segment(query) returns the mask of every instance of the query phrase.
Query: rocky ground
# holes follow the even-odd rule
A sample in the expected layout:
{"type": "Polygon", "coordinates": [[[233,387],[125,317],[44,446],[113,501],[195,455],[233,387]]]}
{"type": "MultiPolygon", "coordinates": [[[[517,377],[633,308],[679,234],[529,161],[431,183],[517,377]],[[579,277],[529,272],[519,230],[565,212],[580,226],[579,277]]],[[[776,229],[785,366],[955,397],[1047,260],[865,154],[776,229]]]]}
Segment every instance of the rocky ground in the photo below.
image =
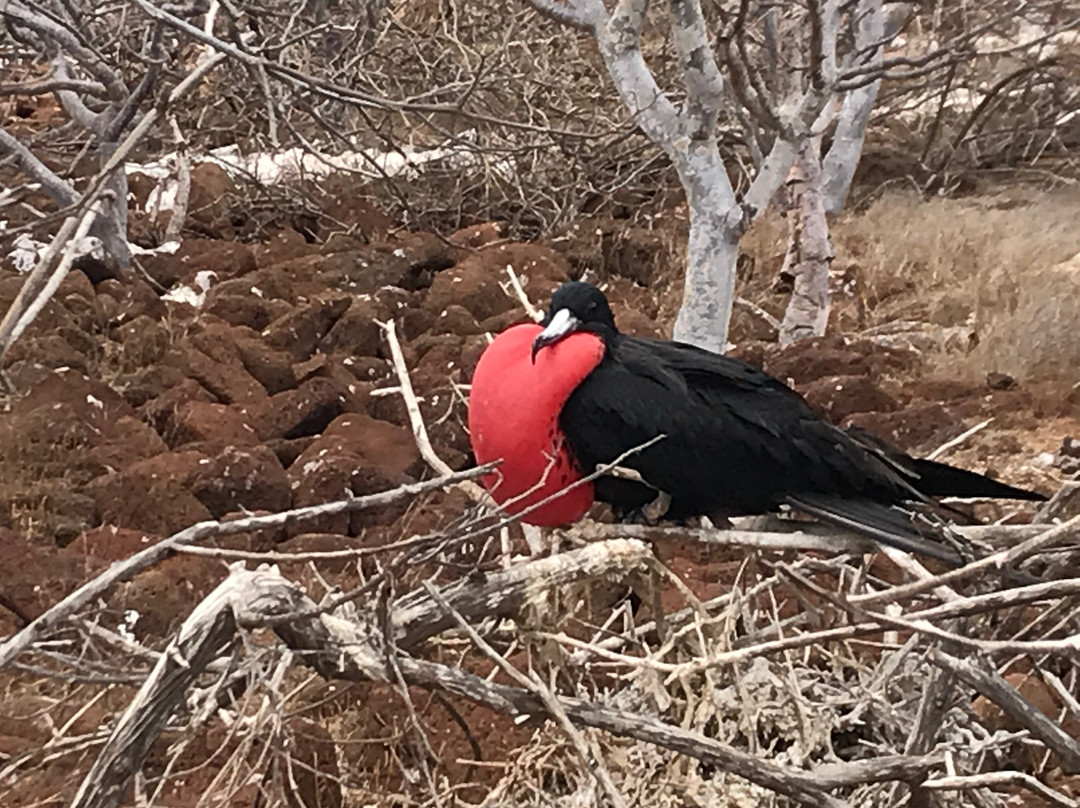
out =
{"type": "MultiPolygon", "coordinates": [[[[345,226],[312,242],[288,226],[263,241],[245,241],[221,200],[228,181],[210,171],[197,178],[188,236],[176,253],[142,256],[142,268],[102,279],[75,270],[6,359],[4,370],[18,392],[5,401],[0,434],[0,636],[11,634],[107,565],[200,520],[279,510],[383,490],[431,475],[417,450],[378,322],[394,318],[436,453],[456,469],[471,464],[465,421],[470,373],[489,335],[526,318],[507,283],[508,266],[521,278],[531,299],[541,306],[556,284],[584,273],[606,284],[619,322],[629,332],[661,334],[671,321],[678,295],[666,239],[608,220],[585,221],[545,243],[513,243],[489,223],[448,235],[396,231],[370,207],[348,201],[347,188],[325,191],[328,215],[345,226]],[[189,286],[196,305],[162,297],[177,286],[189,286]],[[197,280],[212,279],[204,295],[197,280]]],[[[953,450],[948,459],[1052,494],[1063,475],[1045,456],[1079,431],[1078,404],[1061,382],[1018,383],[1012,378],[951,379],[915,351],[843,333],[778,351],[760,317],[740,308],[733,333],[739,354],[790,381],[830,418],[864,427],[909,450],[927,452],[988,417],[994,423],[953,450]]],[[[365,771],[369,790],[383,780],[399,789],[401,774],[383,744],[403,742],[400,694],[381,686],[330,687],[311,680],[303,684],[308,710],[287,719],[299,755],[317,769],[350,779],[365,771]]],[[[422,501],[217,542],[223,548],[290,552],[375,547],[449,524],[469,505],[462,494],[436,493],[422,501]]],[[[64,684],[6,671],[0,701],[0,765],[49,742],[57,726],[69,721],[68,737],[90,732],[129,697],[114,689],[89,706],[61,695],[64,684]]],[[[220,559],[184,555],[170,560],[117,589],[102,606],[102,619],[121,623],[126,610],[139,614],[131,630],[137,640],[156,648],[227,571],[220,559]]],[[[417,693],[432,742],[439,745],[449,780],[474,784],[473,801],[504,769],[463,765],[478,742],[490,760],[505,761],[532,732],[463,702],[450,709],[417,693]]],[[[15,789],[0,781],[5,806],[62,805],[92,755],[86,749],[47,760],[15,789]]],[[[224,753],[235,741],[219,726],[190,751],[191,776],[174,780],[159,805],[188,805],[219,773],[224,753]]],[[[736,557],[675,545],[660,552],[702,597],[713,594],[739,567],[736,557]]],[[[284,565],[286,574],[327,585],[353,586],[365,565],[284,565]]],[[[0,270],[0,309],[6,310],[24,279],[6,264],[0,270]]],[[[982,517],[1026,520],[1031,512],[980,505],[982,517]]],[[[151,243],[154,225],[134,217],[133,232],[151,243]]],[[[341,790],[326,803],[308,792],[304,806],[340,804],[341,790]]],[[[250,805],[251,789],[237,789],[231,805],[250,805]]]]}

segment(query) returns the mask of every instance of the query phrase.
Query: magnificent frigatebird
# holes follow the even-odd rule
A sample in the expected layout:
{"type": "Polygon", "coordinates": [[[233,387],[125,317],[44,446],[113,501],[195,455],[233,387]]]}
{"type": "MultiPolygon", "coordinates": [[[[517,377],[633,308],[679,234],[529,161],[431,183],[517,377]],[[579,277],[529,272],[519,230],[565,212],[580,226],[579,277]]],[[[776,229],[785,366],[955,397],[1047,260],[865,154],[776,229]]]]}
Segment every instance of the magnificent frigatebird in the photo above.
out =
{"type": "Polygon", "coordinates": [[[964,559],[948,539],[943,507],[933,498],[951,496],[1042,500],[1046,498],[966,470],[910,456],[865,432],[841,429],[819,418],[800,395],[776,378],[744,362],[683,343],[620,334],[604,293],[586,282],[570,282],[556,290],[542,323],[515,326],[500,334],[481,356],[472,381],[469,420],[474,453],[479,463],[502,458],[500,470],[485,480],[497,500],[513,513],[534,505],[524,520],[543,525],[569,524],[582,516],[596,499],[611,504],[617,513],[631,514],[661,496],[669,502],[665,517],[672,520],[769,513],[786,507],[899,547],[955,563],[964,559]],[[552,499],[559,490],[621,457],[619,467],[636,472],[637,480],[605,475],[552,499]]]}

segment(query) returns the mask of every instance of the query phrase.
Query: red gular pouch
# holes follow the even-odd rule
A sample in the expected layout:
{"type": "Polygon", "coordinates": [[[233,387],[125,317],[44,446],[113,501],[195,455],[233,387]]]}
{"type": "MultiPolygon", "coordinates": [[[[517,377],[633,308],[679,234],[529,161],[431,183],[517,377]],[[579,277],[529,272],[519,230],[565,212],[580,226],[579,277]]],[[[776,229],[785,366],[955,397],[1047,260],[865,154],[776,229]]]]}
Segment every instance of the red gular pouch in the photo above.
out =
{"type": "MultiPolygon", "coordinates": [[[[500,333],[481,355],[472,379],[468,417],[471,444],[478,464],[503,460],[497,470],[481,479],[497,503],[513,515],[563,490],[583,476],[559,426],[559,415],[569,396],[603,359],[605,346],[599,335],[577,332],[540,351],[532,362],[532,343],[543,329],[537,324],[521,324],[500,333]]],[[[521,521],[540,526],[561,526],[575,522],[585,514],[595,499],[592,482],[579,485],[523,516],[521,521]]]]}

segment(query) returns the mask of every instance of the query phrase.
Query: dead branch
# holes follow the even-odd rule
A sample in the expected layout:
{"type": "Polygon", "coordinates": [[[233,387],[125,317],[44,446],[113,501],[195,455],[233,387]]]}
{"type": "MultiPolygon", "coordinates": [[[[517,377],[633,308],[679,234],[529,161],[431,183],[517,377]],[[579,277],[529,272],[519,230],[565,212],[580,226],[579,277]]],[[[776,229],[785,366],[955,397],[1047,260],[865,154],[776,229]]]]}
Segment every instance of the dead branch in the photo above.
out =
{"type": "Polygon", "coordinates": [[[143,570],[160,563],[177,548],[209,538],[280,527],[322,516],[351,512],[386,505],[476,477],[491,470],[491,465],[455,473],[423,482],[407,484],[385,492],[262,516],[254,516],[226,522],[209,521],[196,524],[139,552],[122,562],[116,563],[100,575],[77,589],[0,645],[0,668],[4,667],[56,626],[119,583],[129,580],[143,570]]]}
{"type": "Polygon", "coordinates": [[[50,18],[24,6],[16,0],[11,0],[0,7],[0,14],[18,24],[36,32],[44,39],[55,43],[73,58],[103,86],[112,101],[120,103],[130,94],[120,75],[94,52],[92,48],[86,47],[72,31],[50,18]]]}
{"type": "MultiPolygon", "coordinates": [[[[224,626],[258,626],[268,617],[296,616],[290,620],[274,619],[275,632],[299,659],[328,679],[387,681],[388,674],[378,632],[372,631],[370,619],[354,621],[316,612],[311,601],[275,570],[250,572],[235,567],[229,578],[194,610],[177,639],[189,650],[225,645],[224,626]]],[[[835,764],[813,773],[787,769],[731,748],[711,738],[655,720],[577,698],[557,697],[560,708],[577,727],[592,727],[650,743],[699,759],[808,805],[839,808],[847,804],[826,794],[826,790],[882,780],[919,779],[940,763],[940,756],[890,757],[850,764],[835,764]]],[[[164,696],[168,682],[188,682],[205,662],[201,656],[185,658],[189,667],[162,662],[114,729],[105,751],[80,789],[80,794],[94,795],[96,802],[76,801],[72,808],[110,808],[120,799],[120,783],[129,781],[159,724],[142,722],[141,705],[156,705],[155,717],[173,709],[183,694],[180,690],[164,696]]],[[[394,660],[406,682],[451,692],[512,716],[552,717],[542,699],[525,689],[496,684],[462,670],[401,655],[394,660]]]]}
{"type": "Polygon", "coordinates": [[[979,423],[952,439],[942,444],[926,456],[926,460],[937,460],[946,453],[959,446],[992,423],[994,419],[990,418],[979,423]]]}
{"type": "MultiPolygon", "coordinates": [[[[727,546],[739,546],[768,550],[788,549],[860,554],[878,552],[880,548],[875,541],[840,529],[807,522],[784,522],[772,519],[770,525],[789,527],[788,530],[767,529],[759,530],[651,526],[631,524],[612,524],[589,521],[580,522],[575,531],[584,538],[597,539],[624,537],[650,541],[675,539],[727,546]]],[[[957,526],[950,528],[968,540],[992,544],[1027,540],[1056,528],[1046,525],[978,525],[974,526],[957,526]]],[[[915,592],[927,591],[940,583],[936,578],[915,592]]],[[[864,596],[869,600],[877,598],[877,594],[864,596]]],[[[979,569],[993,567],[996,563],[985,565],[979,569]]]]}
{"type": "Polygon", "coordinates": [[[508,265],[506,269],[512,289],[517,300],[520,302],[526,313],[534,322],[538,322],[544,317],[543,312],[538,309],[532,304],[524,290],[517,275],[514,271],[512,266],[508,265]]]}
{"type": "MultiPolygon", "coordinates": [[[[118,175],[123,178],[122,187],[126,190],[126,176],[122,175],[124,162],[168,107],[181,101],[224,57],[216,54],[199,62],[173,89],[163,103],[150,109],[103,164],[85,191],[72,205],[73,209],[44,252],[0,323],[0,358],[44,306],[55,287],[52,280],[60,274],[60,267],[54,272],[51,267],[58,254],[70,255],[80,239],[75,238],[87,216],[91,226],[102,211],[98,204],[99,199],[105,199],[103,204],[113,212],[126,209],[126,193],[119,198],[106,199],[110,186],[118,175]]],[[[126,234],[110,226],[102,232],[105,248],[117,258],[127,254],[126,234]]],[[[62,279],[62,274],[56,281],[57,286],[62,279]]]]}
{"type": "Polygon", "coordinates": [[[65,207],[75,204],[80,196],[69,183],[58,176],[38,159],[25,145],[4,129],[0,127],[0,154],[6,154],[15,159],[15,166],[33,182],[39,183],[44,191],[58,204],[65,207]]]}
{"type": "Polygon", "coordinates": [[[1080,524],[1080,514],[1061,524],[1043,531],[1010,549],[997,552],[959,568],[924,580],[895,587],[879,592],[851,597],[852,603],[863,604],[874,602],[898,601],[933,589],[941,585],[967,579],[988,570],[998,570],[1013,566],[1056,543],[1073,536],[1080,524]]]}
{"type": "Polygon", "coordinates": [[[1060,726],[1027,700],[994,669],[971,660],[962,660],[934,648],[930,659],[936,664],[952,673],[995,704],[1057,754],[1063,771],[1067,774],[1080,773],[1080,744],[1062,730],[1060,726]]]}
{"type": "Polygon", "coordinates": [[[921,785],[923,789],[938,791],[958,791],[1004,785],[1018,785],[1040,796],[1052,804],[1061,808],[1078,808],[1080,804],[1075,800],[1046,785],[1033,776],[1025,772],[1013,771],[994,771],[971,775],[944,776],[924,781],[921,785]]]}
{"type": "Polygon", "coordinates": [[[165,243],[180,241],[187,213],[191,188],[191,166],[187,148],[188,144],[181,131],[175,115],[171,115],[169,121],[177,147],[176,152],[178,185],[174,205],[165,231],[164,238],[165,243]]]}
{"type": "Polygon", "coordinates": [[[70,239],[65,243],[56,238],[53,243],[63,245],[63,254],[55,268],[51,268],[52,256],[48,251],[42,258],[23,284],[15,300],[0,324],[0,364],[11,346],[40,313],[67,275],[76,259],[86,252],[85,241],[96,221],[102,213],[103,202],[99,200],[91,204],[78,222],[70,239]]]}
{"type": "MultiPolygon", "coordinates": [[[[396,334],[396,324],[392,318],[385,322],[376,322],[384,333],[391,351],[392,360],[399,383],[400,392],[408,413],[415,441],[422,457],[435,472],[443,476],[453,474],[453,470],[435,451],[430,441],[416,395],[413,388],[409,371],[396,334]]],[[[491,503],[491,499],[482,487],[468,479],[458,483],[474,502],[491,503]]]]}
{"type": "Polygon", "coordinates": [[[246,575],[237,567],[233,567],[233,575],[201,602],[182,625],[177,635],[160,656],[153,670],[123,714],[71,802],[72,808],[112,808],[120,803],[136,772],[140,769],[151,746],[177,708],[183,703],[186,692],[210,662],[222,654],[223,650],[234,641],[237,627],[235,597],[253,598],[259,595],[250,591],[266,579],[255,575],[246,575]]]}
{"type": "MultiPolygon", "coordinates": [[[[587,546],[580,549],[515,565],[504,571],[488,575],[478,581],[466,577],[444,588],[440,594],[456,614],[471,618],[515,613],[524,604],[538,601],[553,588],[584,579],[599,579],[611,575],[621,578],[634,570],[646,567],[652,555],[647,546],[635,540],[616,539],[587,546]]],[[[392,621],[396,645],[407,650],[454,625],[456,619],[422,591],[418,590],[394,603],[392,621]]]]}
{"type": "Polygon", "coordinates": [[[605,764],[601,758],[593,756],[584,738],[571,721],[554,693],[543,682],[534,671],[530,677],[513,667],[489,645],[451,604],[429,583],[425,581],[424,588],[430,598],[434,601],[445,616],[450,618],[488,658],[514,682],[541,700],[547,710],[570,739],[583,767],[592,774],[615,808],[626,808],[626,800],[616,787],[605,764]]]}

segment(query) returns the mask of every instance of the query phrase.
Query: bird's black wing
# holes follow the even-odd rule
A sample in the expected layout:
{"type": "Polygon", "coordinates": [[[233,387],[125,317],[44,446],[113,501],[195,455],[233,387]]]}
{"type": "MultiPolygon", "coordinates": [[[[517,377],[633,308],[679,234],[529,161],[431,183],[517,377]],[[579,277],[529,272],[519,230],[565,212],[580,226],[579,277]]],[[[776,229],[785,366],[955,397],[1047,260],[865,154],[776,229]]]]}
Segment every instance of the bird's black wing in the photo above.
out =
{"type": "Polygon", "coordinates": [[[784,504],[883,541],[954,562],[959,558],[950,548],[934,545],[935,531],[914,518],[932,504],[885,460],[815,415],[803,399],[780,381],[743,362],[678,343],[621,336],[611,345],[609,357],[570,395],[559,421],[584,469],[589,471],[662,434],[665,438],[620,463],[636,470],[649,485],[673,497],[669,515],[675,518],[710,513],[738,514],[763,513],[784,504]]]}
{"type": "Polygon", "coordinates": [[[778,380],[745,363],[682,344],[620,336],[611,347],[610,354],[573,393],[565,405],[560,422],[582,464],[588,470],[662,434],[667,437],[625,462],[654,486],[669,493],[687,509],[755,513],[781,504],[789,493],[818,493],[896,502],[919,497],[886,463],[816,416],[800,396],[778,380]]]}
{"type": "Polygon", "coordinates": [[[946,562],[953,567],[975,559],[977,552],[965,539],[949,529],[949,524],[938,516],[934,507],[923,503],[911,503],[888,505],[864,499],[852,499],[819,494],[790,495],[786,500],[793,508],[842,528],[848,529],[908,552],[914,552],[946,562]]]}

